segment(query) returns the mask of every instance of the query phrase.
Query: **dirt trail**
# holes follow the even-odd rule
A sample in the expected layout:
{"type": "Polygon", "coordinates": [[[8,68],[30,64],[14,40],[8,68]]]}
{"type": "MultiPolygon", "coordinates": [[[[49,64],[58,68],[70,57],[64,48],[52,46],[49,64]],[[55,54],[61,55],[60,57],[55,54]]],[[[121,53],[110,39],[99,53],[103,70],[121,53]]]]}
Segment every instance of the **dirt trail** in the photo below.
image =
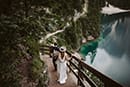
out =
{"type": "Polygon", "coordinates": [[[62,85],[57,82],[57,73],[58,72],[54,71],[54,68],[52,62],[52,58],[48,58],[50,57],[44,55],[44,57],[43,55],[41,59],[46,63],[48,67],[49,81],[49,86],[47,87],[78,87],[76,83],[77,83],[77,79],[76,78],[72,73],[73,72],[69,73],[68,74],[68,78],[65,84],[62,85]]]}

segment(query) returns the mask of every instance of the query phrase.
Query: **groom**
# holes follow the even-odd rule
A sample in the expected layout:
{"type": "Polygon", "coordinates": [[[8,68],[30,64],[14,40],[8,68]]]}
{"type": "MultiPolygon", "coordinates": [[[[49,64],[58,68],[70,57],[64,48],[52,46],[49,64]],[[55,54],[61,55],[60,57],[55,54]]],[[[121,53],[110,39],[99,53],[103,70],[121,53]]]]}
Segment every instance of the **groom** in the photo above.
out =
{"type": "Polygon", "coordinates": [[[54,43],[53,49],[53,53],[52,60],[55,70],[57,70],[57,66],[56,62],[58,58],[59,50],[59,49],[56,43],[54,43]]]}

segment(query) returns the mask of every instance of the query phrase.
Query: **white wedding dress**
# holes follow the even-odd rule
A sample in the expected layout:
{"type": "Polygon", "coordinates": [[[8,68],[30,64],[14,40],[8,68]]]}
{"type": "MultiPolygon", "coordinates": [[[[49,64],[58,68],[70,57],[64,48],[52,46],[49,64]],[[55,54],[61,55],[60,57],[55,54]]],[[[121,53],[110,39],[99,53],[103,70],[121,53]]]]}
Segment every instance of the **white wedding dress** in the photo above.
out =
{"type": "Polygon", "coordinates": [[[66,57],[66,53],[65,53],[63,58],[61,58],[61,54],[59,54],[59,57],[57,61],[57,71],[59,76],[58,79],[59,77],[58,81],[60,84],[64,84],[66,82],[67,78],[67,61],[65,57],[66,57]]]}

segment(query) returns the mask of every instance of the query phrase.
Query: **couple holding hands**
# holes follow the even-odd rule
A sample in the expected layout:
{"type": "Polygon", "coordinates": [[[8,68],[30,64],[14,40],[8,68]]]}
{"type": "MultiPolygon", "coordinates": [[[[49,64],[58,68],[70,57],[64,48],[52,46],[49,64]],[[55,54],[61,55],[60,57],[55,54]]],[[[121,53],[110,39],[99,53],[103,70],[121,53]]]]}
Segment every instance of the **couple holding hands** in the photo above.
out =
{"type": "Polygon", "coordinates": [[[67,63],[69,59],[70,61],[71,57],[72,56],[69,56],[66,52],[66,48],[67,47],[63,46],[59,48],[55,46],[57,45],[54,44],[53,51],[53,57],[52,55],[53,59],[53,63],[55,68],[56,71],[57,69],[58,79],[57,81],[61,84],[65,84],[67,79],[67,69],[68,71],[67,63]]]}

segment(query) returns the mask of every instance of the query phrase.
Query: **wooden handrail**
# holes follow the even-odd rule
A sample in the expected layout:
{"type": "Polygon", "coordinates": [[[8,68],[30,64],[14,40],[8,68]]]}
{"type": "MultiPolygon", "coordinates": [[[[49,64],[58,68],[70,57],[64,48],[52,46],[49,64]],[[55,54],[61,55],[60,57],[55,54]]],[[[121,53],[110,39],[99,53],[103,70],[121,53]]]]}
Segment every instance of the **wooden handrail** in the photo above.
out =
{"type": "MultiPolygon", "coordinates": [[[[118,83],[105,75],[94,68],[89,65],[85,63],[81,60],[78,58],[74,56],[72,56],[72,60],[68,61],[71,63],[68,65],[67,65],[77,78],[78,79],[78,83],[80,83],[82,87],[85,87],[85,84],[83,82],[84,79],[88,82],[90,86],[94,87],[98,87],[97,86],[92,79],[88,78],[90,77],[86,75],[84,69],[88,70],[90,72],[100,79],[104,84],[104,87],[124,87],[118,83]],[[78,74],[75,73],[73,68],[71,67],[73,67],[78,70],[78,74]],[[74,62],[73,64],[73,60],[77,62],[78,64],[77,66],[74,62]]],[[[67,50],[66,53],[70,56],[71,56],[71,52],[70,54],[67,50]]],[[[49,46],[44,46],[49,48],[51,47],[49,46]]],[[[46,50],[45,48],[44,50],[46,50]]]]}
{"type": "Polygon", "coordinates": [[[67,64],[67,65],[69,68],[78,79],[78,80],[81,84],[82,87],[86,87],[85,86],[83,83],[82,79],[80,78],[79,77],[77,73],[76,75],[76,71],[75,73],[73,69],[70,65],[67,64]]]}
{"type": "MultiPolygon", "coordinates": [[[[97,87],[97,85],[85,74],[82,70],[82,69],[77,66],[71,61],[70,62],[78,71],[79,72],[80,72],[87,82],[93,87],[97,87]]],[[[81,78],[80,76],[79,78],[81,78]]]]}
{"type": "Polygon", "coordinates": [[[92,67],[85,63],[81,60],[73,56],[73,58],[77,60],[78,61],[80,61],[81,66],[85,68],[95,75],[96,76],[104,83],[105,87],[124,87],[122,86],[118,83],[105,75],[102,73],[98,71],[92,67]],[[108,85],[108,83],[109,83],[109,84],[108,85]]]}

